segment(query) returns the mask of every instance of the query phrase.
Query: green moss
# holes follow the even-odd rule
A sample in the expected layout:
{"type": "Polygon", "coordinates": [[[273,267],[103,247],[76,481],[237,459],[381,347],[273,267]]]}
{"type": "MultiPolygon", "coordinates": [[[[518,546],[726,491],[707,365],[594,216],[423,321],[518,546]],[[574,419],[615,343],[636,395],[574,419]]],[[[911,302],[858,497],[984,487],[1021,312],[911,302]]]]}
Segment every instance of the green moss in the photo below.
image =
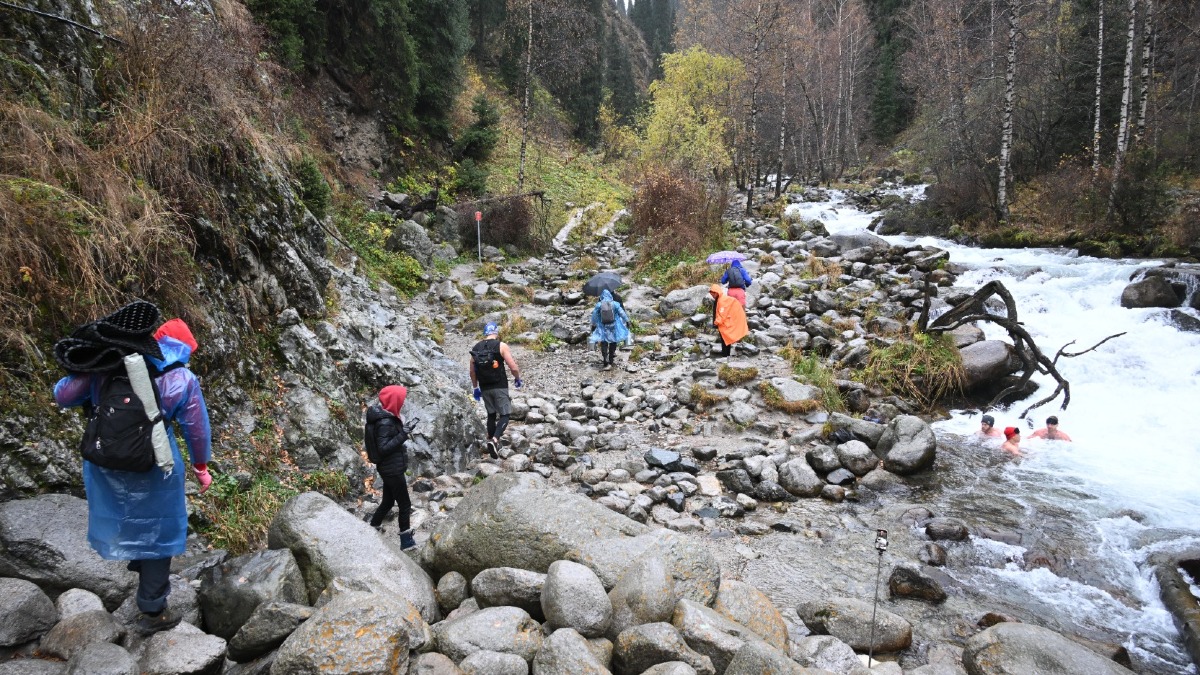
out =
{"type": "Polygon", "coordinates": [[[382,279],[393,286],[404,297],[410,297],[426,288],[423,269],[415,259],[405,254],[386,250],[384,245],[395,221],[391,216],[377,212],[367,212],[360,203],[344,203],[334,213],[334,222],[342,236],[359,257],[365,275],[374,280],[382,279]]]}

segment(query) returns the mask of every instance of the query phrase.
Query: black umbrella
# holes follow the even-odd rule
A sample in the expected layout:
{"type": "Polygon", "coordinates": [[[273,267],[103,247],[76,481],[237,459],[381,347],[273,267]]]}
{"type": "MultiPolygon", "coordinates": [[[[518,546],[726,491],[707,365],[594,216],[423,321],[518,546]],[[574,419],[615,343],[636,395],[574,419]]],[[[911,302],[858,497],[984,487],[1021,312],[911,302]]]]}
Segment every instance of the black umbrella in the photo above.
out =
{"type": "Polygon", "coordinates": [[[601,296],[601,291],[606,289],[615,295],[617,290],[623,283],[621,278],[618,274],[611,272],[601,272],[595,275],[584,284],[583,291],[585,295],[597,297],[601,296]]]}

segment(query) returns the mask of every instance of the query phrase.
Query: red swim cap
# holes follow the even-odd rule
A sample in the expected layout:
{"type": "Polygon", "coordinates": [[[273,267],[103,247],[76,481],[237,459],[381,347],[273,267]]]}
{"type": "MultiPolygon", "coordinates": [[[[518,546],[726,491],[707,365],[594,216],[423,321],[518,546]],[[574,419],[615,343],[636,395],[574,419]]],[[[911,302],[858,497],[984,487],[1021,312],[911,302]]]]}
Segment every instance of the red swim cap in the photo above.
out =
{"type": "Polygon", "coordinates": [[[1014,436],[1019,435],[1019,429],[1015,427],[1006,427],[1004,430],[1004,434],[1006,439],[1010,439],[1014,436]]]}

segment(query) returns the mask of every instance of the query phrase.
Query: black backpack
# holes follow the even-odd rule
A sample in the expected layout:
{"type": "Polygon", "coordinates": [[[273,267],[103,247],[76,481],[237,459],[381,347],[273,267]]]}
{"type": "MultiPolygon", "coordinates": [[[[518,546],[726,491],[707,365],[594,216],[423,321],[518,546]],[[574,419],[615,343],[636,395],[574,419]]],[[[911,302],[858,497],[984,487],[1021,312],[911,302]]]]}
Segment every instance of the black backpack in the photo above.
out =
{"type": "Polygon", "coordinates": [[[603,324],[608,325],[615,323],[616,318],[614,305],[611,300],[603,300],[600,304],[600,319],[603,324]]]}
{"type": "Polygon", "coordinates": [[[731,267],[728,271],[728,286],[731,288],[745,288],[745,281],[741,269],[731,267]]]}
{"type": "Polygon", "coordinates": [[[153,427],[162,419],[156,399],[154,419],[147,417],[143,403],[134,391],[128,377],[123,374],[110,376],[101,387],[98,401],[93,402],[88,421],[80,446],[83,458],[99,466],[109,469],[133,472],[145,472],[154,467],[153,427]]]}
{"type": "Polygon", "coordinates": [[[500,351],[500,340],[484,340],[475,345],[470,351],[475,367],[477,375],[482,372],[486,372],[499,368],[501,356],[500,351]]]}

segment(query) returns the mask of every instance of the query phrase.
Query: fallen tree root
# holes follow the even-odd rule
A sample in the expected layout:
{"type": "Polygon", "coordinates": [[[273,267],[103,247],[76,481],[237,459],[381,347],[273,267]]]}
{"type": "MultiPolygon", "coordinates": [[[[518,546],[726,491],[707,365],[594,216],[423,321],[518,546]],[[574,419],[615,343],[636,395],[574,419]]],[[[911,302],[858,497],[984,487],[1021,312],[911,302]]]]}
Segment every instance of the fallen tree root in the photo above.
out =
{"type": "Polygon", "coordinates": [[[1036,372],[1049,375],[1058,383],[1053,393],[1027,407],[1018,417],[1023,419],[1033,410],[1054,400],[1061,394],[1063,398],[1060,409],[1065,411],[1070,401],[1070,383],[1061,375],[1056,366],[1059,358],[1072,358],[1092,351],[1111,339],[1124,335],[1124,332],[1108,336],[1088,349],[1072,353],[1064,351],[1076,341],[1069,342],[1058,351],[1052,360],[1046,356],[1018,320],[1016,304],[1009,290],[999,281],[988,282],[975,293],[930,323],[928,319],[930,287],[926,281],[926,302],[918,321],[918,331],[929,333],[943,333],[976,321],[987,321],[1000,326],[1006,330],[1023,365],[1019,380],[995,395],[985,408],[993,408],[1007,396],[1022,389],[1036,372]],[[1005,305],[1006,313],[1002,316],[988,311],[983,304],[994,295],[999,297],[1005,305]]]}

